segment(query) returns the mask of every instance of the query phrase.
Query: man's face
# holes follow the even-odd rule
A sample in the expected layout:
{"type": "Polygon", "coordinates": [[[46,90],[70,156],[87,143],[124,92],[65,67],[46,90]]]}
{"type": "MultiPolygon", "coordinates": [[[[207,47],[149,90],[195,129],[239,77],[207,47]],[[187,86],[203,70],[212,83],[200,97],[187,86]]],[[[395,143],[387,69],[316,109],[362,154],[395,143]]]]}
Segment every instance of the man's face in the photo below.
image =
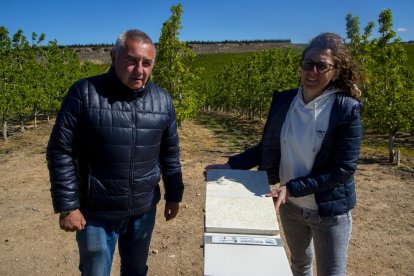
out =
{"type": "Polygon", "coordinates": [[[124,47],[119,47],[117,51],[111,53],[112,67],[114,67],[116,75],[124,85],[134,90],[139,90],[146,84],[153,68],[155,57],[155,52],[152,44],[148,43],[135,41],[131,39],[127,39],[124,47]]]}

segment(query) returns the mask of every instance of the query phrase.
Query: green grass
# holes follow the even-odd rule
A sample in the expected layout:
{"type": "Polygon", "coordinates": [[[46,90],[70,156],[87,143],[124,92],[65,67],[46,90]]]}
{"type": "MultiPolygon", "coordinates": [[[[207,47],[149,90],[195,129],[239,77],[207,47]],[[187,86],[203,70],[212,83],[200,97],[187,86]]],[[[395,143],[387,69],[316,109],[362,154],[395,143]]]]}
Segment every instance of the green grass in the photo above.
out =
{"type": "MultiPolygon", "coordinates": [[[[228,53],[206,54],[200,54],[196,56],[194,63],[194,67],[203,67],[204,71],[201,77],[212,77],[218,72],[225,66],[230,65],[232,61],[236,62],[241,61],[253,55],[256,52],[245,52],[243,53],[228,53]]],[[[405,64],[406,65],[414,69],[414,44],[402,44],[407,54],[407,60],[405,64]]],[[[304,48],[307,44],[296,44],[292,46],[294,46],[300,50],[304,48]]]]}
{"type": "Polygon", "coordinates": [[[228,53],[206,54],[201,54],[197,55],[194,62],[194,66],[199,67],[203,67],[205,71],[201,74],[203,78],[208,78],[214,76],[217,72],[221,71],[223,67],[230,65],[232,61],[236,62],[241,61],[254,54],[254,52],[246,52],[244,53],[228,53]]]}
{"type": "MultiPolygon", "coordinates": [[[[231,53],[222,53],[202,54],[196,55],[193,65],[196,67],[200,67],[204,68],[204,72],[202,74],[202,78],[208,78],[212,77],[222,70],[222,68],[229,65],[233,62],[238,62],[247,59],[252,56],[258,52],[251,51],[253,52],[231,53]]],[[[291,46],[301,52],[304,48],[306,44],[296,44],[291,46]]]]}
{"type": "Polygon", "coordinates": [[[407,60],[405,64],[413,69],[414,69],[414,44],[410,44],[412,43],[408,44],[403,44],[405,50],[407,54],[407,60]]]}

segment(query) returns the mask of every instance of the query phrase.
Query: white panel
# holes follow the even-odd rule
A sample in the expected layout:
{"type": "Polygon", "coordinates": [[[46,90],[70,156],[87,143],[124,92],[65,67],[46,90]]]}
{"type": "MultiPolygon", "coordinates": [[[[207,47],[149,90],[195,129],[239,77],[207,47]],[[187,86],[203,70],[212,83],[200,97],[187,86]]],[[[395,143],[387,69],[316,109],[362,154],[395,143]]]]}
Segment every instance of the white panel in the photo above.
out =
{"type": "Polygon", "coordinates": [[[263,171],[237,170],[209,170],[207,173],[206,194],[207,198],[211,196],[216,197],[246,197],[263,196],[270,191],[268,183],[267,173],[263,171]]]}
{"type": "MultiPolygon", "coordinates": [[[[205,243],[204,248],[204,275],[224,276],[229,275],[248,276],[254,276],[258,275],[262,276],[273,275],[292,275],[289,263],[284,250],[283,246],[242,245],[238,244],[205,243]]],[[[205,238],[211,240],[211,236],[205,238]]]]}
{"type": "Polygon", "coordinates": [[[261,197],[241,198],[230,198],[208,197],[206,199],[205,218],[205,232],[232,233],[255,234],[266,235],[274,235],[278,234],[279,229],[272,198],[261,197]]]}
{"type": "Polygon", "coordinates": [[[266,172],[260,171],[238,170],[211,170],[207,171],[205,230],[207,232],[234,233],[270,235],[278,234],[279,228],[274,207],[273,198],[263,196],[270,191],[266,172]]]}

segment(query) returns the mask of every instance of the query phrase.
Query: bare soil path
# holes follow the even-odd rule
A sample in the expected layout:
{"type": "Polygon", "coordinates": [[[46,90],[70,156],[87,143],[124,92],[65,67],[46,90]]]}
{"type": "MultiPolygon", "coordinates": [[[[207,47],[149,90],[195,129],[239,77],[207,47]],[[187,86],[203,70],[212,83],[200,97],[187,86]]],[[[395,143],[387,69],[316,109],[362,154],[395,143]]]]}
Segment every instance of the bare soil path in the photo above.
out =
{"type": "MultiPolygon", "coordinates": [[[[77,275],[78,251],[73,233],[67,233],[59,229],[57,217],[52,211],[48,176],[45,159],[45,149],[51,126],[45,123],[22,134],[17,134],[5,142],[0,142],[0,275],[77,275]]],[[[356,175],[358,202],[353,212],[354,224],[348,263],[348,275],[414,275],[414,175],[409,172],[400,172],[383,162],[385,158],[371,155],[363,155],[356,175]]],[[[237,149],[221,136],[219,132],[208,129],[198,122],[184,122],[180,129],[183,171],[186,188],[179,215],[175,220],[167,223],[162,216],[164,202],[160,202],[156,226],[153,237],[149,259],[150,275],[203,275],[203,236],[205,192],[203,169],[207,164],[223,162],[237,149]]],[[[119,260],[116,255],[114,262],[113,275],[119,275],[119,260]]],[[[239,147],[248,142],[238,139],[239,147]]]]}

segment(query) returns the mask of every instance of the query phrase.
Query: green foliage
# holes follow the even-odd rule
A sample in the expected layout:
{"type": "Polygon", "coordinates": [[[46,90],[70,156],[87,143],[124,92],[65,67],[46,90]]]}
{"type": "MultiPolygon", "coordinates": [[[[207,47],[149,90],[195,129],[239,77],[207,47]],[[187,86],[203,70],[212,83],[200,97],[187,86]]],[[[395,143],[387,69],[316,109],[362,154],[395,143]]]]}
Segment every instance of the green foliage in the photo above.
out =
{"type": "Polygon", "coordinates": [[[241,58],[232,60],[230,64],[226,66],[219,65],[215,69],[215,74],[208,78],[204,78],[199,87],[199,98],[204,101],[204,108],[236,113],[250,117],[256,117],[263,118],[269,107],[272,95],[274,91],[281,91],[298,86],[298,67],[300,56],[299,52],[291,48],[275,48],[277,49],[268,50],[252,53],[241,58]]]}
{"type": "Polygon", "coordinates": [[[354,55],[358,55],[360,51],[359,47],[362,39],[362,36],[360,35],[359,16],[354,16],[353,18],[352,14],[347,14],[346,17],[346,22],[347,36],[350,40],[350,42],[351,50],[354,55]]]}
{"type": "Polygon", "coordinates": [[[253,40],[232,40],[212,41],[187,41],[188,44],[207,44],[226,43],[266,43],[270,42],[275,43],[291,43],[291,39],[257,39],[253,40]]]}
{"type": "MultiPolygon", "coordinates": [[[[5,27],[0,27],[0,116],[2,124],[7,126],[7,121],[13,120],[19,116],[23,128],[23,118],[34,115],[35,119],[38,114],[42,112],[56,111],[60,106],[61,100],[69,87],[73,82],[82,77],[86,76],[85,73],[98,73],[97,68],[90,70],[91,66],[87,65],[81,66],[79,59],[76,53],[63,47],[58,46],[57,41],[50,41],[44,46],[46,34],[40,34],[32,33],[30,43],[21,29],[19,30],[10,38],[9,33],[5,27]]],[[[6,130],[3,133],[4,138],[7,138],[5,134],[6,130]]]]}
{"type": "Polygon", "coordinates": [[[404,49],[407,55],[407,60],[404,65],[414,70],[414,43],[406,43],[408,44],[403,44],[404,49]]]}
{"type": "Polygon", "coordinates": [[[233,62],[237,63],[243,61],[249,57],[255,54],[255,52],[247,52],[243,53],[227,53],[205,54],[200,54],[195,57],[193,64],[195,67],[204,68],[200,75],[201,79],[209,79],[214,78],[218,71],[223,70],[221,69],[233,62]]]}
{"type": "Polygon", "coordinates": [[[414,107],[413,70],[405,66],[407,59],[407,55],[405,49],[392,29],[392,14],[391,10],[383,10],[378,18],[380,38],[369,40],[374,25],[371,21],[364,30],[365,34],[361,36],[354,30],[358,29],[350,23],[357,22],[356,18],[351,15],[347,15],[346,20],[348,29],[347,33],[350,40],[351,49],[358,47],[359,51],[352,51],[354,58],[364,69],[366,80],[362,87],[363,93],[362,93],[364,105],[363,120],[366,127],[378,133],[388,134],[389,140],[390,162],[392,162],[394,155],[393,141],[397,131],[410,131],[413,127],[414,107]],[[361,37],[360,42],[354,37],[361,37]]]}
{"type": "Polygon", "coordinates": [[[153,73],[153,81],[168,91],[171,95],[173,99],[177,115],[177,119],[178,123],[186,119],[193,118],[199,109],[196,91],[196,86],[197,76],[195,68],[191,66],[195,56],[191,50],[185,46],[187,45],[178,39],[179,31],[181,27],[182,4],[171,7],[172,16],[163,24],[163,26],[157,49],[157,53],[156,62],[153,73]]]}

